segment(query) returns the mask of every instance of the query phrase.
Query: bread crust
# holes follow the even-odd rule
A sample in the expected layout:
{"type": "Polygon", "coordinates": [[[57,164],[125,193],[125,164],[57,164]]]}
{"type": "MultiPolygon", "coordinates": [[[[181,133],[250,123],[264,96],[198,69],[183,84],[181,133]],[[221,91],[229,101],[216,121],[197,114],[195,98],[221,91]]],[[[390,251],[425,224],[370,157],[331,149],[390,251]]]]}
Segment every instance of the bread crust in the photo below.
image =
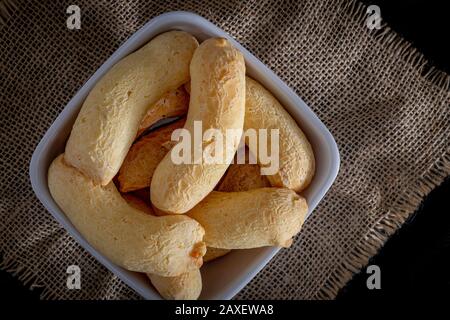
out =
{"type": "MultiPolygon", "coordinates": [[[[300,192],[310,183],[315,169],[314,153],[306,137],[293,119],[275,98],[257,82],[245,76],[245,64],[241,53],[225,39],[208,39],[199,47],[194,37],[182,31],[172,31],[159,35],[142,48],[121,60],[109,70],[90,92],[81,109],[66,145],[65,154],[56,158],[49,168],[48,181],[50,191],[54,199],[74,225],[90,244],[114,263],[129,270],[145,273],[165,299],[198,299],[202,289],[202,281],[199,269],[204,261],[209,261],[227,253],[232,249],[245,249],[266,246],[290,246],[293,237],[300,231],[307,212],[306,200],[293,191],[300,192]],[[194,121],[202,121],[203,132],[211,128],[218,130],[224,135],[227,129],[280,129],[280,167],[277,174],[261,178],[258,165],[233,165],[229,167],[239,143],[240,136],[236,136],[223,164],[189,164],[175,165],[170,158],[170,148],[175,144],[169,140],[173,130],[180,127],[180,121],[156,131],[141,139],[130,149],[134,139],[161,118],[184,115],[190,102],[185,127],[193,134],[194,121]],[[120,195],[112,180],[119,170],[120,189],[125,192],[144,188],[151,184],[151,201],[158,211],[175,215],[155,216],[155,212],[142,200],[131,195],[120,195]],[[220,180],[217,190],[232,192],[211,192],[220,180]],[[228,174],[220,181],[228,167],[228,174]],[[284,188],[266,188],[270,185],[284,188]],[[207,244],[209,251],[205,256],[207,244]]],[[[203,148],[212,141],[203,141],[203,148]]]]}
{"type": "MultiPolygon", "coordinates": [[[[210,128],[217,129],[225,136],[226,129],[236,129],[242,132],[245,110],[245,64],[242,54],[225,39],[213,38],[203,42],[195,52],[190,66],[191,82],[191,92],[189,108],[185,128],[193,135],[194,121],[202,121],[203,132],[210,128]]],[[[163,159],[155,170],[151,184],[151,200],[154,206],[163,211],[174,214],[183,214],[192,208],[211,192],[225,172],[232,160],[239,143],[240,137],[238,135],[230,145],[232,150],[227,150],[222,164],[173,164],[170,151],[163,159]]],[[[212,141],[203,141],[203,147],[207,146],[212,141]]]]}
{"type": "MultiPolygon", "coordinates": [[[[154,286],[164,299],[173,300],[194,300],[198,298],[202,289],[202,280],[199,268],[186,272],[176,276],[170,276],[170,277],[147,273],[148,277],[154,286]]],[[[142,199],[130,194],[122,194],[122,196],[127,202],[131,206],[150,215],[154,215],[153,211],[142,199]]],[[[215,258],[228,252],[230,250],[214,249],[210,252],[210,256],[215,253],[215,258]],[[222,251],[226,251],[223,254],[222,251]]],[[[202,259],[206,262],[206,252],[202,259]]],[[[207,252],[211,251],[209,247],[207,252]]]]}
{"type": "Polygon", "coordinates": [[[180,87],[174,90],[168,92],[161,98],[152,106],[148,110],[144,117],[141,121],[138,131],[137,136],[140,136],[146,129],[150,127],[158,121],[162,119],[173,117],[183,116],[187,114],[188,110],[189,102],[189,95],[186,90],[184,86],[180,86],[180,87]]]}
{"type": "MultiPolygon", "coordinates": [[[[246,77],[246,111],[244,125],[244,131],[251,129],[279,129],[279,169],[276,174],[267,176],[272,186],[277,187],[285,187],[293,190],[299,192],[305,189],[311,181],[315,172],[315,160],[313,150],[307,138],[293,118],[289,114],[273,95],[260,84],[249,77],[246,77]]],[[[257,151],[251,146],[249,146],[251,152],[257,157],[257,151]]],[[[270,146],[270,133],[268,136],[270,146]]]]}
{"type": "Polygon", "coordinates": [[[120,192],[128,192],[144,188],[149,187],[155,170],[158,165],[171,148],[177,142],[171,141],[171,136],[173,131],[184,126],[185,119],[181,119],[171,124],[160,128],[144,136],[132,145],[119,171],[118,177],[120,192]]]}
{"type": "MultiPolygon", "coordinates": [[[[259,188],[270,187],[270,184],[266,177],[260,174],[260,167],[256,164],[244,163],[246,164],[238,164],[234,163],[231,164],[222,180],[220,182],[215,190],[223,192],[234,192],[245,191],[259,188]]],[[[207,247],[207,251],[203,258],[203,262],[209,262],[225,255],[229,253],[232,250],[211,247],[207,247]]],[[[246,147],[246,159],[249,159],[248,149],[246,147]]]]}
{"type": "Polygon", "coordinates": [[[232,164],[227,171],[223,179],[221,180],[216,189],[217,191],[226,192],[232,192],[245,191],[259,188],[270,187],[270,183],[266,177],[260,174],[260,167],[256,164],[252,164],[247,163],[243,164],[232,164]]]}
{"type": "Polygon", "coordinates": [[[211,247],[207,247],[207,250],[203,258],[204,263],[212,261],[227,254],[232,251],[229,249],[223,249],[211,247]]]}
{"type": "Polygon", "coordinates": [[[132,194],[128,194],[124,193],[126,194],[121,194],[121,195],[130,206],[141,211],[151,215],[155,215],[151,207],[147,205],[145,201],[144,201],[138,197],[132,194]]]}
{"type": "Polygon", "coordinates": [[[284,188],[260,188],[247,191],[237,192],[212,192],[194,208],[188,212],[188,216],[198,221],[205,229],[204,241],[208,247],[228,249],[246,249],[267,246],[274,246],[289,247],[292,242],[292,238],[299,232],[304,221],[308,208],[305,199],[291,190],[284,188]]]}
{"type": "Polygon", "coordinates": [[[62,154],[51,163],[48,174],[48,181],[50,192],[53,198],[75,227],[85,238],[90,244],[114,263],[128,270],[147,273],[152,273],[165,276],[175,276],[185,272],[197,269],[202,265],[202,257],[206,250],[203,240],[204,230],[196,221],[186,216],[173,216],[155,217],[130,206],[121,196],[112,182],[106,186],[95,185],[91,180],[76,169],[64,163],[62,154]]]}
{"type": "MultiPolygon", "coordinates": [[[[244,126],[244,130],[251,129],[280,129],[279,154],[279,169],[277,173],[273,175],[267,176],[272,186],[279,187],[286,187],[300,193],[303,190],[310,184],[315,172],[315,157],[311,146],[305,135],[295,121],[273,95],[260,84],[256,81],[246,76],[246,105],[244,126]]],[[[166,105],[168,112],[177,112],[176,104],[172,103],[167,103],[166,105]]],[[[184,85],[186,91],[190,90],[190,86],[184,85]]],[[[257,151],[253,148],[252,153],[257,156],[257,151]]]]}
{"type": "Polygon", "coordinates": [[[137,133],[140,123],[148,108],[161,98],[166,92],[177,88],[189,80],[189,65],[193,54],[198,45],[197,40],[190,34],[179,31],[171,31],[157,36],[140,49],[122,59],[109,70],[97,83],[85,100],[73,127],[65,149],[65,160],[71,165],[77,168],[93,180],[96,184],[107,185],[117,173],[137,133]]]}

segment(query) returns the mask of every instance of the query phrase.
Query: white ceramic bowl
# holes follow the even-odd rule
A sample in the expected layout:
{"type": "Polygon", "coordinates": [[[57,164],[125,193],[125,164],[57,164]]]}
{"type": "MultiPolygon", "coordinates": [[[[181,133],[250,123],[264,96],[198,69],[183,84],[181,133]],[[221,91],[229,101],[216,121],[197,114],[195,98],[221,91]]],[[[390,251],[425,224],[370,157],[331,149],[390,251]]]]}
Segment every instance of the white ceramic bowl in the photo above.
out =
{"type": "MultiPolygon", "coordinates": [[[[330,132],[307,105],[269,69],[225,32],[200,16],[186,12],[171,12],[159,16],[151,20],[124,43],[95,73],[82,87],[57,118],[41,140],[33,154],[30,166],[30,176],[32,185],[37,197],[59,223],[89,252],[100,262],[146,299],[160,299],[159,295],[144,275],[126,270],[112,263],[89,244],[76,229],[57,205],[50,194],[47,183],[47,173],[49,165],[56,156],[63,152],[65,144],[73,124],[85,98],[98,80],[117,62],[146,43],[158,34],[174,29],[187,31],[201,41],[211,37],[223,37],[229,39],[244,55],[248,74],[260,82],[276,96],[305,132],[314,149],[316,160],[316,173],[312,182],[303,194],[307,199],[309,206],[308,217],[331,186],[338,172],[340,160],[337,146],[330,132]]],[[[280,248],[266,247],[257,249],[235,251],[202,267],[203,288],[200,299],[231,299],[269,262],[280,248]]]]}

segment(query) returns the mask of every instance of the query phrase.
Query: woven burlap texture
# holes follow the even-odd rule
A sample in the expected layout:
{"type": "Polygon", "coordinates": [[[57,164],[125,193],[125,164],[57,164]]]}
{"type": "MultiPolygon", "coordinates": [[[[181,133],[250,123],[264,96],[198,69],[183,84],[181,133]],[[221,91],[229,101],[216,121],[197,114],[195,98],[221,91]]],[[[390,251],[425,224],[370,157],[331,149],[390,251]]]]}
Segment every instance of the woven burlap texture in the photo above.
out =
{"type": "Polygon", "coordinates": [[[129,37],[151,18],[164,12],[179,10],[191,11],[205,17],[229,33],[267,65],[305,100],[332,132],[340,148],[342,166],[335,183],[307,223],[291,248],[283,250],[238,294],[237,298],[263,299],[333,298],[355,272],[362,268],[388,238],[418,206],[422,198],[444,179],[450,172],[449,140],[450,114],[449,76],[429,67],[421,55],[385,25],[379,30],[370,30],[366,25],[366,8],[356,2],[338,1],[165,1],[88,1],[77,0],[76,4],[81,8],[82,30],[68,30],[66,9],[74,1],[13,1],[0,26],[0,97],[1,117],[0,136],[4,146],[0,154],[0,211],[0,250],[2,257],[2,268],[15,273],[26,285],[43,287],[42,298],[111,299],[134,299],[140,297],[82,249],[50,215],[35,197],[29,182],[28,167],[33,150],[48,128],[73,95],[104,61],[129,37]],[[80,265],[82,272],[82,290],[66,290],[66,267],[73,264],[80,265]]]}

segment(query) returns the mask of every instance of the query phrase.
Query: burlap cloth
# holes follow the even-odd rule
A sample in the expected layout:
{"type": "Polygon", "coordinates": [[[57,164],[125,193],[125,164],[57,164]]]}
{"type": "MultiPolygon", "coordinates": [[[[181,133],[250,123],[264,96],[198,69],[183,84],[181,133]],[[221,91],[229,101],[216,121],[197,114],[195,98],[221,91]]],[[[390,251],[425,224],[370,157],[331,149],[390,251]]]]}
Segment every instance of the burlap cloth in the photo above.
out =
{"type": "Polygon", "coordinates": [[[26,285],[43,287],[42,298],[113,299],[135,299],[139,296],[102,266],[74,241],[43,207],[35,197],[29,183],[28,166],[33,150],[47,129],[68,101],[101,64],[131,35],[153,17],[167,11],[186,10],[200,14],[228,32],[271,68],[303,98],[329,128],[339,145],[342,161],[340,173],[332,188],[308,221],[290,249],[281,251],[257,277],[238,294],[237,298],[260,299],[333,298],[355,272],[364,266],[390,236],[418,206],[422,198],[450,173],[450,109],[449,76],[429,67],[423,57],[385,25],[379,30],[371,30],[365,25],[366,9],[359,3],[343,1],[209,1],[85,1],[7,1],[0,5],[0,65],[1,139],[3,146],[0,156],[1,223],[0,246],[2,261],[1,267],[17,274],[26,285]],[[66,290],[66,267],[77,263],[82,269],[82,290],[66,290]],[[66,9],[71,3],[81,7],[82,30],[71,31],[66,28],[66,9]]]}

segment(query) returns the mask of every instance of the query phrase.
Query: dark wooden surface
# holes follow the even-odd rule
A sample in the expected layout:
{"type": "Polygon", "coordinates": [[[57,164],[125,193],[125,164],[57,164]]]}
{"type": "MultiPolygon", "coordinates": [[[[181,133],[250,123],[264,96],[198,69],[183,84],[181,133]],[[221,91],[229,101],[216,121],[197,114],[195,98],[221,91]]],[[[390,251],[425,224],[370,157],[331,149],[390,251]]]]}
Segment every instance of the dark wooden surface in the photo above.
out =
{"type": "MultiPolygon", "coordinates": [[[[381,271],[381,290],[368,290],[366,284],[367,275],[364,269],[349,282],[346,287],[342,289],[338,296],[338,300],[368,299],[398,299],[402,297],[425,298],[435,297],[448,299],[450,295],[450,179],[447,179],[444,183],[433,191],[414,215],[386,244],[378,254],[372,258],[369,264],[375,264],[379,266],[381,271]]],[[[374,4],[380,6],[382,18],[394,29],[421,51],[436,66],[440,69],[450,73],[450,48],[448,44],[450,40],[450,13],[444,4],[448,1],[409,1],[405,0],[387,1],[364,1],[367,5],[374,4]]],[[[39,299],[40,289],[31,291],[10,274],[4,271],[0,271],[0,298],[3,302],[12,300],[27,301],[39,299]]]]}

